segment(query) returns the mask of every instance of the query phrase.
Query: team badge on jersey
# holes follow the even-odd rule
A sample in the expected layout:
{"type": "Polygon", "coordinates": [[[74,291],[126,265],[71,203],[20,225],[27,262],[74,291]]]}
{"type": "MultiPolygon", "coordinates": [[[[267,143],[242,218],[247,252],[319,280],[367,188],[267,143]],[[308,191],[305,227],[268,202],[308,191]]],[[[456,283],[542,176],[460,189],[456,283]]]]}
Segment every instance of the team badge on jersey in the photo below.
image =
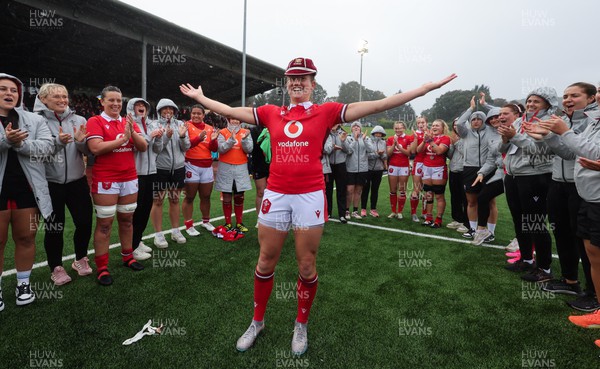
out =
{"type": "Polygon", "coordinates": [[[261,210],[261,211],[263,214],[267,214],[269,212],[271,205],[271,203],[269,199],[264,199],[262,203],[261,210]]]}
{"type": "Polygon", "coordinates": [[[303,126],[301,122],[297,121],[289,121],[284,127],[284,132],[286,136],[293,139],[299,137],[303,131],[303,126]]]}

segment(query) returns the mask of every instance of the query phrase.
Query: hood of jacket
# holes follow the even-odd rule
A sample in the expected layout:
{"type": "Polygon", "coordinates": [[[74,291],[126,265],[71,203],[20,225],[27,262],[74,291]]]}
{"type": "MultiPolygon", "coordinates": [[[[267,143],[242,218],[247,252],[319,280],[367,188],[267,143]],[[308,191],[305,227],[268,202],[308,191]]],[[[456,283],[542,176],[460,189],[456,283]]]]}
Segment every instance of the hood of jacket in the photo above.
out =
{"type": "MultiPolygon", "coordinates": [[[[469,118],[469,122],[470,124],[473,120],[478,118],[479,119],[483,122],[481,123],[485,123],[486,119],[486,114],[480,111],[475,111],[477,112],[473,112],[469,118]]],[[[474,129],[471,127],[472,130],[479,131],[484,130],[486,126],[487,125],[483,124],[477,129],[474,129]]]]}
{"type": "Polygon", "coordinates": [[[559,107],[558,95],[555,89],[551,87],[540,87],[533,90],[527,95],[526,100],[533,95],[538,96],[546,100],[551,107],[547,109],[549,114],[554,114],[559,107]]]}
{"type": "Polygon", "coordinates": [[[489,120],[495,116],[499,116],[500,114],[500,109],[501,108],[495,107],[491,109],[490,109],[487,114],[484,120],[484,123],[489,125],[489,120]]]}
{"type": "Polygon", "coordinates": [[[175,110],[174,115],[175,116],[176,116],[179,110],[177,106],[172,100],[166,98],[160,99],[157,104],[156,109],[159,116],[160,118],[160,110],[166,107],[171,107],[175,110]]]}
{"type": "Polygon", "coordinates": [[[384,137],[386,136],[386,133],[383,127],[379,125],[376,125],[371,132],[371,134],[373,137],[375,133],[381,133],[383,138],[384,137]]]}
{"type": "Polygon", "coordinates": [[[23,83],[16,77],[9,74],[4,73],[0,73],[0,79],[8,79],[13,81],[17,85],[18,93],[18,99],[15,108],[22,108],[24,93],[23,83]]]}
{"type": "MultiPolygon", "coordinates": [[[[133,98],[128,101],[126,109],[127,113],[127,114],[131,114],[135,117],[136,115],[134,111],[134,107],[137,102],[141,102],[145,105],[147,110],[146,115],[147,116],[150,111],[150,104],[145,100],[141,98],[133,98]]],[[[170,101],[172,104],[172,101],[167,99],[163,99],[170,101]]],[[[177,108],[175,105],[175,109],[177,112],[177,108]]],[[[167,106],[171,106],[169,105],[164,105],[167,106]]]]}

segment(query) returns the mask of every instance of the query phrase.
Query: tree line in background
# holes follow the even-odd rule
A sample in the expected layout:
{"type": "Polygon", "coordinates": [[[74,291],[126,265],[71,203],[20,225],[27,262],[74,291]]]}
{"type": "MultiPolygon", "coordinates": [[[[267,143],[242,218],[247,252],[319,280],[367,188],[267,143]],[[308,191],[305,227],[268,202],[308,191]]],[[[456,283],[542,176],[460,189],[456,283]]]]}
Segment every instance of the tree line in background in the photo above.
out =
{"type": "MultiPolygon", "coordinates": [[[[508,102],[504,98],[492,98],[488,85],[476,85],[472,90],[454,90],[446,92],[436,99],[432,107],[423,111],[421,115],[425,116],[430,122],[436,119],[443,119],[450,125],[454,119],[458,117],[469,107],[470,99],[476,95],[477,110],[484,110],[479,105],[479,97],[481,92],[485,93],[487,103],[496,106],[502,106],[508,102]]],[[[410,103],[378,114],[363,118],[363,122],[373,125],[379,124],[386,128],[392,128],[394,121],[401,120],[405,122],[409,128],[413,128],[417,115],[410,103]]],[[[313,92],[312,101],[318,105],[328,101],[348,103],[359,101],[359,83],[355,81],[349,82],[340,84],[337,96],[327,96],[327,92],[318,82],[313,92]]],[[[284,88],[279,87],[264,93],[256,95],[248,100],[251,106],[259,106],[267,104],[271,104],[280,106],[289,104],[289,98],[284,88]]],[[[361,100],[366,101],[381,99],[387,97],[383,92],[371,90],[362,85],[361,100]]]]}

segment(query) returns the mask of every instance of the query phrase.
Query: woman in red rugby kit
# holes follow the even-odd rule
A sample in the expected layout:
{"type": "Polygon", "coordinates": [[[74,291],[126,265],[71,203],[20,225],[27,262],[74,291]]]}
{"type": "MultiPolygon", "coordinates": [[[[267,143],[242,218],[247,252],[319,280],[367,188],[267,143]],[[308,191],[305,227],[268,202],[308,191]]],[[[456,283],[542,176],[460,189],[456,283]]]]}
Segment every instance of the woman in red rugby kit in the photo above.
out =
{"type": "Polygon", "coordinates": [[[409,177],[410,169],[410,161],[411,145],[415,136],[405,134],[406,127],[403,121],[396,121],[393,127],[395,134],[387,140],[387,154],[389,158],[388,177],[390,192],[390,198],[391,212],[387,218],[395,218],[402,219],[402,214],[406,199],[406,189],[409,177]],[[400,193],[398,198],[398,190],[400,193]]]}
{"type": "Polygon", "coordinates": [[[143,270],[143,266],[134,259],[132,246],[133,232],[133,214],[137,206],[138,182],[133,150],[146,151],[148,144],[130,115],[126,118],[120,116],[122,105],[122,95],[119,87],[109,86],[104,88],[101,94],[101,103],[103,107],[103,111],[100,115],[94,116],[87,121],[87,146],[95,157],[91,192],[97,219],[94,234],[94,244],[98,283],[104,286],[112,285],[113,280],[108,270],[108,254],[111,229],[115,213],[117,214],[122,259],[125,266],[135,271],[143,270]]]}
{"type": "Polygon", "coordinates": [[[253,345],[257,336],[264,328],[264,314],[273,286],[274,271],[290,226],[294,229],[296,256],[299,271],[298,284],[298,311],[292,341],[292,353],[302,355],[308,347],[307,330],[308,317],[317,289],[316,257],[326,218],[326,205],[321,160],[323,144],[331,128],[340,123],[355,121],[362,117],[399,106],[442,86],[457,77],[453,74],[436,83],[430,82],[416,89],[401,93],[377,101],[365,101],[348,104],[329,102],[319,105],[309,102],[316,84],[315,77],[317,70],[312,60],[307,58],[294,58],[286,69],[286,87],[292,103],[288,106],[265,105],[256,108],[244,107],[233,108],[204,96],[200,86],[196,88],[189,84],[181,85],[180,89],[183,94],[197,101],[213,111],[252,124],[262,125],[269,129],[271,137],[272,158],[270,172],[259,215],[259,235],[260,253],[254,277],[254,317],[248,329],[238,340],[236,346],[239,351],[245,351],[253,345]]]}

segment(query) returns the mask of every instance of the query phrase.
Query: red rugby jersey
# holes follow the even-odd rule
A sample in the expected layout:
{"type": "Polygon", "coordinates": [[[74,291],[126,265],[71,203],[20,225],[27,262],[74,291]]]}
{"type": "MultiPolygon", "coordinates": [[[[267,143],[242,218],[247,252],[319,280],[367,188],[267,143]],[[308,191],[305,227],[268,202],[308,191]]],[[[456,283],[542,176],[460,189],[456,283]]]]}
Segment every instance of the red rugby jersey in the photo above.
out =
{"type": "MultiPolygon", "coordinates": [[[[92,173],[93,182],[123,182],[137,179],[137,173],[135,165],[133,140],[131,137],[128,142],[110,152],[95,157],[92,173]]],[[[87,122],[86,127],[88,134],[87,141],[99,138],[105,141],[112,141],[123,136],[125,131],[126,121],[124,117],[119,120],[107,120],[103,115],[98,115],[90,118],[87,122]]],[[[138,125],[134,123],[133,127],[136,132],[141,133],[138,125]]]]}
{"type": "MultiPolygon", "coordinates": [[[[395,149],[389,159],[389,165],[399,167],[407,167],[410,165],[408,156],[395,149]]],[[[394,146],[394,142],[396,139],[403,149],[408,149],[410,145],[413,142],[414,136],[404,134],[401,136],[394,135],[388,138],[386,142],[387,146],[394,146]]]]}
{"type": "MultiPolygon", "coordinates": [[[[413,142],[416,136],[417,142],[417,146],[421,144],[424,139],[424,132],[415,130],[413,134],[413,142]]],[[[423,162],[425,157],[425,151],[421,152],[417,152],[415,155],[414,162],[423,162]]]]}
{"type": "MultiPolygon", "coordinates": [[[[425,154],[423,165],[430,167],[438,167],[445,166],[446,164],[447,151],[442,154],[437,154],[432,150],[431,143],[426,144],[424,152],[425,154]]],[[[445,145],[443,146],[449,147],[451,143],[450,136],[440,135],[433,138],[433,142],[439,146],[445,145]]]]}
{"type": "Polygon", "coordinates": [[[255,122],[268,128],[270,134],[272,155],[267,182],[267,188],[278,193],[289,194],[302,194],[324,189],[325,185],[321,161],[322,151],[325,140],[331,129],[336,124],[344,122],[344,116],[347,105],[334,102],[330,102],[320,105],[314,104],[306,109],[302,106],[296,106],[292,108],[269,105],[262,106],[254,109],[255,122]]]}

